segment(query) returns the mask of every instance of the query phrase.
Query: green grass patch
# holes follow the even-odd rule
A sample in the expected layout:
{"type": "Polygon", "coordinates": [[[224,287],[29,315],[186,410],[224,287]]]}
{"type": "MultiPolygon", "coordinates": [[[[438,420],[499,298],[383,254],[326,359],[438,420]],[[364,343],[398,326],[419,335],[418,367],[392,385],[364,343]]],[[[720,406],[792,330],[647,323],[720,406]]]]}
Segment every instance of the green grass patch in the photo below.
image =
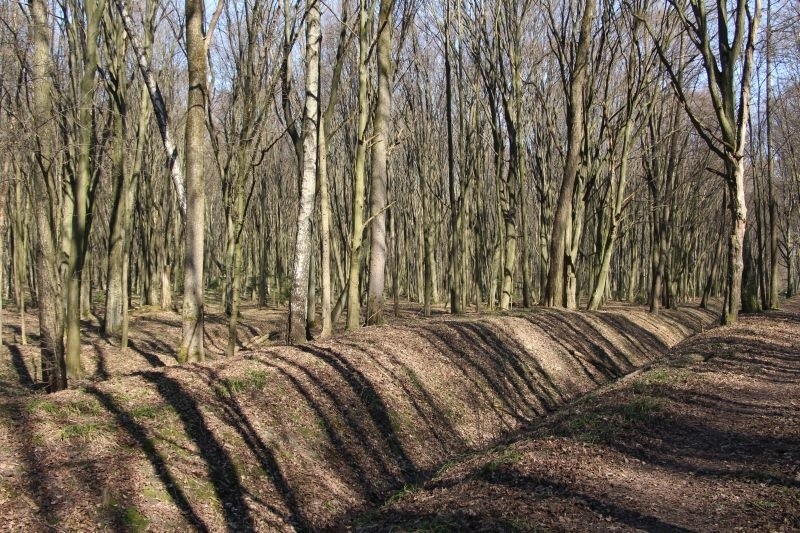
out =
{"type": "Polygon", "coordinates": [[[435,473],[434,478],[437,478],[443,475],[452,468],[458,464],[457,460],[449,460],[442,464],[439,468],[435,473]]]}
{"type": "Polygon", "coordinates": [[[619,412],[627,424],[637,425],[649,422],[661,411],[661,404],[657,399],[647,396],[639,396],[621,406],[619,412]]]}
{"type": "Polygon", "coordinates": [[[125,509],[121,517],[123,523],[128,531],[137,532],[141,532],[145,531],[149,528],[150,522],[146,516],[134,506],[130,506],[125,509]]]}
{"type": "Polygon", "coordinates": [[[426,392],[421,380],[415,371],[411,368],[405,367],[405,372],[409,380],[416,389],[421,392],[426,392]]]}
{"type": "Polygon", "coordinates": [[[755,509],[762,511],[766,511],[774,509],[779,505],[778,503],[773,501],[761,498],[756,498],[758,499],[751,500],[747,502],[747,505],[755,509]]]}
{"type": "Polygon", "coordinates": [[[71,440],[80,438],[87,439],[99,433],[113,431],[114,427],[112,424],[100,422],[90,422],[88,423],[82,423],[68,424],[62,427],[59,431],[59,436],[61,440],[71,440]]]}
{"type": "Polygon", "coordinates": [[[34,399],[28,403],[26,407],[28,412],[31,413],[41,412],[49,414],[54,414],[58,412],[59,406],[54,402],[50,400],[44,399],[34,399]]]}
{"type": "Polygon", "coordinates": [[[654,387],[673,384],[679,384],[688,382],[692,375],[688,370],[669,368],[659,368],[643,374],[632,386],[633,390],[636,394],[645,394],[651,391],[654,387]]]}
{"type": "Polygon", "coordinates": [[[162,487],[150,485],[146,485],[142,490],[142,494],[146,499],[151,500],[162,502],[172,502],[172,498],[168,492],[162,487]]]}
{"type": "Polygon", "coordinates": [[[63,404],[58,403],[48,399],[40,399],[38,398],[33,400],[28,404],[27,408],[30,413],[34,413],[38,412],[56,416],[79,416],[96,415],[101,412],[101,407],[95,400],[73,400],[63,404]]]}
{"type": "Polygon", "coordinates": [[[576,413],[568,417],[556,433],[559,435],[577,438],[583,441],[593,443],[601,443],[613,441],[624,430],[652,422],[662,410],[662,405],[659,400],[648,396],[639,395],[620,405],[607,406],[576,413]]]}
{"type": "Polygon", "coordinates": [[[507,465],[518,463],[523,457],[522,453],[516,450],[505,449],[500,454],[483,465],[478,472],[480,474],[489,474],[498,470],[507,465]]]}
{"type": "Polygon", "coordinates": [[[225,396],[244,393],[245,392],[260,391],[264,389],[268,382],[268,377],[266,372],[258,370],[250,370],[242,376],[223,378],[220,383],[214,386],[215,391],[218,396],[225,396]]]}
{"type": "Polygon", "coordinates": [[[135,418],[144,419],[154,419],[166,415],[172,415],[175,411],[172,406],[164,404],[146,404],[144,405],[136,406],[130,410],[130,415],[135,418]]]}
{"type": "Polygon", "coordinates": [[[187,494],[191,496],[194,499],[219,504],[219,503],[213,483],[203,478],[188,477],[186,480],[187,494]]]}
{"type": "Polygon", "coordinates": [[[592,443],[612,441],[615,438],[619,430],[613,423],[607,413],[602,411],[590,411],[573,414],[567,419],[558,433],[576,437],[584,441],[592,443]]]}
{"type": "Polygon", "coordinates": [[[391,503],[396,501],[406,496],[407,495],[412,494],[420,490],[419,486],[412,484],[405,484],[403,488],[395,492],[387,501],[387,503],[391,503]]]}

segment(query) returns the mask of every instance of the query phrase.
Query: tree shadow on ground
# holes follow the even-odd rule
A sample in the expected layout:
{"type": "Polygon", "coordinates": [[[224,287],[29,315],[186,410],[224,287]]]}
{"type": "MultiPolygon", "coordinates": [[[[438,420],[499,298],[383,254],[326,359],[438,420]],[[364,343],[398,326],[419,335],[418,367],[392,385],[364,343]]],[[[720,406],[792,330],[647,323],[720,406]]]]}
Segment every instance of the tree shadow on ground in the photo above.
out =
{"type": "Polygon", "coordinates": [[[337,372],[359,398],[368,415],[370,421],[383,435],[390,454],[399,468],[402,479],[406,482],[414,480],[419,473],[413,461],[406,451],[403,444],[398,437],[395,426],[386,404],[378,391],[367,376],[348,360],[331,350],[310,345],[300,346],[300,350],[322,361],[337,372]]]}
{"type": "Polygon", "coordinates": [[[129,339],[128,344],[129,348],[143,357],[152,368],[164,367],[167,365],[155,353],[165,353],[174,358],[177,353],[173,347],[167,343],[151,338],[152,339],[137,340],[129,339]]]}
{"type": "MultiPolygon", "coordinates": [[[[369,343],[363,343],[356,340],[348,340],[342,339],[339,344],[349,347],[367,357],[386,375],[392,377],[392,383],[402,390],[404,399],[410,403],[415,413],[424,423],[425,428],[430,434],[442,450],[457,449],[467,449],[468,443],[464,438],[453,426],[451,418],[446,412],[448,407],[443,399],[437,398],[425,385],[418,372],[411,366],[393,354],[388,356],[388,360],[384,362],[386,354],[377,349],[369,343]]],[[[396,347],[402,350],[403,346],[402,339],[396,347]]]]}
{"type": "Polygon", "coordinates": [[[93,386],[86,389],[87,393],[95,397],[108,412],[114,416],[118,426],[124,429],[146,456],[162,485],[183,516],[192,527],[199,531],[210,531],[206,525],[196,512],[177,480],[171,473],[166,460],[156,448],[145,427],[138,423],[130,414],[123,410],[110,394],[104,392],[93,386]]]}
{"type": "MultiPolygon", "coordinates": [[[[20,325],[14,324],[7,324],[2,327],[7,328],[13,332],[14,338],[18,341],[22,336],[22,330],[20,325]]],[[[40,343],[40,336],[38,333],[34,333],[30,331],[30,325],[26,330],[26,339],[28,343],[40,343]]],[[[13,343],[18,345],[18,342],[13,343]]]]}
{"type": "Polygon", "coordinates": [[[590,402],[578,403],[497,454],[489,454],[425,485],[424,493],[397,500],[355,522],[356,529],[379,531],[396,529],[509,531],[536,524],[544,529],[570,530],[577,525],[588,530],[608,529],[617,524],[650,531],[687,531],[696,524],[712,524],[725,530],[732,524],[759,530],[780,530],[800,527],[798,516],[800,477],[793,477],[800,462],[796,421],[800,415],[800,405],[784,398],[795,398],[800,382],[800,352],[796,338],[770,324],[758,331],[743,326],[719,329],[685,343],[676,353],[672,366],[647,372],[628,385],[602,393],[590,402]],[[674,508],[663,502],[664,488],[688,479],[687,490],[699,491],[682,496],[687,506],[670,501],[674,508]],[[701,358],[690,370],[683,369],[687,353],[701,358]],[[692,515],[687,509],[705,509],[705,516],[692,515]],[[698,499],[709,498],[709,506],[703,507],[698,499]]]}
{"type": "MultiPolygon", "coordinates": [[[[312,426],[321,430],[324,450],[336,459],[314,457],[324,472],[343,485],[351,482],[368,503],[381,502],[392,490],[421,482],[447,459],[504,437],[573,398],[584,389],[560,382],[547,365],[518,339],[512,325],[473,319],[422,323],[406,330],[397,344],[385,343],[378,352],[368,332],[325,345],[308,345],[293,349],[279,349],[251,357],[253,364],[237,361],[239,371],[259,365],[270,369],[270,377],[313,414],[312,426]],[[493,433],[487,437],[456,419],[439,384],[424,374],[425,366],[413,367],[418,358],[405,362],[402,351],[422,350],[458,378],[457,390],[465,393],[477,419],[485,418],[493,433]]],[[[228,530],[254,530],[258,505],[298,529],[310,529],[320,524],[309,507],[319,495],[295,474],[306,473],[258,428],[265,419],[279,427],[287,415],[271,404],[264,413],[252,412],[233,379],[226,377],[221,363],[206,366],[194,365],[165,373],[153,370],[137,372],[178,415],[182,432],[175,442],[197,456],[204,472],[187,474],[210,480],[228,530]],[[277,504],[261,501],[237,470],[241,457],[254,458],[266,475],[257,480],[277,495],[277,504]],[[235,430],[236,451],[229,451],[231,430],[235,430]],[[183,380],[186,376],[200,377],[204,384],[198,388],[196,380],[183,380]]],[[[178,509],[191,526],[204,531],[211,528],[201,517],[205,511],[180,488],[187,472],[169,471],[169,458],[160,453],[148,428],[123,409],[113,396],[94,386],[86,392],[95,396],[142,451],[178,509]]],[[[635,366],[627,353],[614,347],[591,320],[563,325],[548,313],[541,329],[558,341],[592,327],[592,341],[557,344],[567,350],[579,351],[583,356],[567,356],[565,361],[581,365],[587,377],[585,385],[598,384],[624,374],[635,366]]],[[[130,346],[153,367],[166,366],[152,351],[170,352],[165,342],[152,336],[132,341],[130,346]]],[[[639,335],[631,324],[629,343],[639,350],[657,346],[658,339],[639,335]]],[[[305,439],[299,426],[285,422],[286,438],[305,439]]],[[[306,450],[301,442],[296,449],[313,454],[320,450],[306,450]]],[[[99,375],[109,375],[101,365],[99,375]]],[[[529,324],[516,318],[524,328],[529,324]]]]}
{"type": "MultiPolygon", "coordinates": [[[[707,389],[681,387],[669,382],[652,384],[646,388],[646,394],[655,401],[670,408],[659,416],[659,423],[653,424],[646,438],[639,435],[613,442],[612,446],[620,451],[643,460],[682,472],[747,480],[769,480],[788,487],[799,488],[800,482],[781,471],[788,458],[800,463],[800,454],[795,436],[781,436],[781,428],[792,429],[786,422],[800,417],[800,407],[791,402],[779,403],[783,395],[781,391],[788,393],[800,386],[800,355],[796,339],[794,345],[779,344],[770,336],[746,337],[742,333],[746,328],[722,329],[709,336],[689,342],[676,354],[678,366],[686,354],[700,356],[705,362],[693,368],[699,376],[716,373],[746,378],[747,386],[707,389]],[[765,433],[762,423],[767,420],[773,420],[774,434],[765,433]],[[764,387],[771,387],[771,396],[763,396],[764,387]],[[752,428],[753,421],[760,424],[752,428]]],[[[776,338],[781,336],[781,331],[774,331],[776,338]]]]}
{"type": "MultiPolygon", "coordinates": [[[[596,520],[598,515],[609,518],[606,527],[612,530],[612,521],[649,532],[687,532],[691,531],[658,518],[615,503],[545,477],[521,475],[502,466],[489,471],[483,470],[470,477],[472,481],[479,482],[483,491],[495,493],[504,503],[499,510],[490,504],[470,503],[468,493],[451,508],[435,512],[389,509],[370,516],[368,522],[361,527],[356,525],[355,530],[378,531],[411,530],[416,531],[490,531],[513,532],[535,526],[523,516],[514,517],[514,509],[558,500],[558,505],[570,508],[584,508],[589,516],[596,520]]],[[[556,519],[555,524],[547,526],[537,525],[546,531],[558,523],[554,530],[571,530],[576,526],[590,530],[597,530],[586,522],[571,525],[567,522],[559,523],[556,519]]],[[[445,483],[430,483],[426,490],[442,492],[454,487],[457,481],[445,483]]]]}
{"type": "MultiPolygon", "coordinates": [[[[216,370],[209,368],[197,367],[192,370],[200,374],[213,389],[218,405],[221,409],[223,422],[236,431],[252,454],[257,460],[263,471],[270,479],[278,495],[289,512],[284,518],[297,529],[302,531],[309,530],[310,526],[289,482],[284,475],[278,460],[273,449],[265,443],[253,425],[236,397],[236,392],[230,382],[224,379],[220,379],[219,374],[216,370]]],[[[279,509],[267,505],[276,516],[283,516],[285,513],[279,509]]]]}
{"type": "Polygon", "coordinates": [[[275,354],[267,360],[257,359],[261,364],[276,371],[287,380],[319,420],[328,442],[342,460],[337,462],[341,478],[351,480],[367,500],[377,501],[386,494],[388,489],[416,480],[419,473],[416,466],[405,450],[396,432],[396,427],[387,407],[370,381],[348,361],[331,350],[312,346],[301,346],[300,350],[323,363],[330,370],[319,375],[313,365],[300,364],[292,358],[275,354]]]}
{"type": "Polygon", "coordinates": [[[38,521],[51,530],[56,531],[60,522],[59,515],[60,506],[64,503],[57,498],[58,494],[54,488],[50,470],[38,452],[35,444],[38,439],[34,426],[31,422],[29,410],[27,404],[28,396],[25,395],[0,404],[13,428],[10,438],[12,444],[23,468],[23,480],[26,493],[36,505],[33,511],[38,521]]]}
{"type": "Polygon", "coordinates": [[[156,389],[165,401],[175,409],[179,416],[185,432],[196,444],[200,455],[206,465],[207,473],[221,506],[228,529],[234,531],[254,531],[254,524],[239,476],[228,452],[207,425],[196,399],[186,392],[178,381],[162,373],[152,372],[142,372],[140,376],[155,385],[156,389]]]}
{"type": "Polygon", "coordinates": [[[92,341],[92,346],[95,354],[96,368],[93,376],[95,379],[102,380],[108,379],[109,375],[107,365],[107,356],[105,348],[97,341],[92,341]]]}
{"type": "Polygon", "coordinates": [[[12,344],[7,346],[8,349],[11,356],[12,365],[17,375],[20,384],[25,387],[33,387],[36,383],[25,361],[23,354],[17,345],[12,344]]]}
{"type": "Polygon", "coordinates": [[[484,400],[510,428],[540,415],[560,400],[560,391],[536,359],[535,354],[530,354],[511,336],[499,331],[493,324],[478,322],[447,321],[434,325],[421,325],[417,332],[430,343],[444,360],[458,370],[484,396],[484,400]],[[498,403],[501,410],[493,407],[498,403]]]}

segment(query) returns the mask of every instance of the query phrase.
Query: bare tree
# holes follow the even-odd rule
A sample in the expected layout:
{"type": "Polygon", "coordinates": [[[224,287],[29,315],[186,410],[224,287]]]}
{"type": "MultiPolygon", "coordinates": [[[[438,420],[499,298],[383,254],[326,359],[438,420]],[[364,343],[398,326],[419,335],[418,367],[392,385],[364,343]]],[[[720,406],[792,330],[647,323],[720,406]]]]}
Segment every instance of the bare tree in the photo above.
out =
{"type": "Polygon", "coordinates": [[[584,5],[580,20],[580,26],[574,53],[571,52],[569,38],[557,29],[561,27],[551,15],[550,30],[561,68],[561,78],[567,98],[566,114],[567,124],[567,147],[562,180],[555,211],[549,248],[549,268],[543,303],[548,306],[565,306],[566,300],[564,272],[567,224],[572,215],[573,194],[580,163],[580,154],[585,134],[584,127],[584,94],[588,70],[592,36],[592,28],[596,6],[596,0],[588,0],[584,5]]]}
{"type": "Polygon", "coordinates": [[[186,24],[186,42],[188,66],[188,105],[185,134],[186,188],[187,196],[185,226],[185,244],[183,322],[182,340],[178,358],[182,362],[202,361],[204,357],[203,325],[204,321],[204,259],[205,203],[204,157],[205,153],[205,121],[207,94],[206,43],[203,31],[203,2],[199,0],[185,0],[186,24]]]}
{"type": "MultiPolygon", "coordinates": [[[[717,124],[713,127],[705,123],[696,103],[692,102],[657,35],[655,40],[660,59],[667,69],[674,88],[697,132],[720,159],[724,169],[721,173],[728,189],[730,215],[733,222],[733,230],[729,238],[727,286],[721,320],[724,325],[736,322],[742,297],[743,252],[747,219],[747,209],[745,197],[745,150],[750,109],[750,84],[753,65],[753,58],[762,2],[756,0],[752,8],[746,0],[737,0],[732,7],[728,1],[718,1],[710,14],[704,0],[669,0],[673,11],[700,56],[707,79],[710,98],[717,124]]],[[[670,17],[664,16],[661,24],[669,24],[670,17]]]]}
{"type": "Polygon", "coordinates": [[[371,232],[369,278],[366,319],[368,324],[380,324],[384,322],[383,314],[387,252],[386,225],[388,162],[389,123],[391,114],[392,92],[392,34],[393,30],[392,13],[394,0],[381,0],[378,19],[377,46],[376,50],[378,66],[377,99],[373,116],[374,139],[372,143],[370,200],[371,232]]]}
{"type": "Polygon", "coordinates": [[[315,202],[319,143],[319,72],[321,40],[319,0],[309,0],[305,15],[306,29],[306,89],[303,125],[303,162],[301,187],[298,205],[298,215],[292,287],[289,316],[288,340],[290,344],[297,344],[307,341],[306,316],[309,280],[309,267],[312,257],[311,222],[315,202]]]}
{"type": "Polygon", "coordinates": [[[32,178],[34,217],[38,234],[35,257],[37,282],[39,323],[42,361],[42,374],[47,390],[53,392],[67,387],[67,377],[63,338],[64,332],[62,297],[62,286],[59,273],[58,252],[60,214],[58,182],[54,176],[53,155],[49,147],[52,136],[50,118],[52,114],[52,92],[50,42],[50,32],[47,13],[47,3],[43,0],[29,0],[31,31],[34,46],[31,68],[32,106],[31,111],[34,127],[35,142],[32,178]]]}

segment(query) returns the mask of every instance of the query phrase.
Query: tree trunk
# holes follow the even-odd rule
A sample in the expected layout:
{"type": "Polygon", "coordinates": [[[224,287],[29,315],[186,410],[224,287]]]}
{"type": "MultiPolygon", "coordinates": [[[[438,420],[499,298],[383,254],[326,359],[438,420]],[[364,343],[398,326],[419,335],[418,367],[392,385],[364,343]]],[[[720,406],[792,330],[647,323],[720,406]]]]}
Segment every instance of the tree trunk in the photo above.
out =
{"type": "Polygon", "coordinates": [[[772,122],[771,118],[772,106],[772,93],[771,89],[772,75],[772,23],[771,18],[772,4],[771,0],[766,0],[766,92],[766,126],[768,199],[769,219],[769,251],[770,265],[769,288],[769,309],[779,309],[778,274],[779,265],[778,260],[778,237],[776,228],[777,224],[777,204],[775,196],[774,177],[774,162],[772,144],[772,122]]]}
{"type": "Polygon", "coordinates": [[[745,231],[743,246],[743,287],[741,304],[742,306],[742,312],[749,313],[760,311],[761,307],[758,296],[758,283],[757,274],[755,270],[756,263],[754,259],[751,232],[745,231]]]}
{"type": "MultiPolygon", "coordinates": [[[[113,197],[109,234],[105,312],[103,328],[106,335],[116,337],[121,333],[124,316],[124,307],[127,303],[123,298],[123,269],[126,258],[125,252],[127,236],[127,229],[126,224],[128,219],[126,211],[129,182],[125,162],[125,108],[123,100],[118,100],[119,104],[117,108],[118,113],[115,117],[115,130],[114,147],[112,155],[112,174],[114,182],[113,197]]],[[[116,98],[124,98],[123,92],[116,98]]],[[[125,78],[124,74],[119,79],[125,78]]]]}
{"type": "Polygon", "coordinates": [[[580,162],[580,153],[584,135],[584,88],[586,81],[592,37],[592,25],[596,4],[596,0],[590,0],[585,3],[571,80],[568,90],[567,117],[567,150],[562,181],[553,222],[549,251],[550,262],[543,304],[550,307],[567,305],[564,300],[565,290],[565,250],[567,225],[572,211],[573,193],[580,162]]]}
{"type": "Polygon", "coordinates": [[[743,251],[743,246],[745,235],[747,210],[745,200],[744,177],[744,161],[741,157],[736,163],[727,163],[729,177],[728,188],[730,201],[729,206],[732,222],[732,232],[729,238],[729,252],[726,294],[721,320],[723,325],[736,323],[738,316],[742,290],[742,276],[744,268],[743,251]]]}
{"type": "Polygon", "coordinates": [[[321,300],[322,328],[320,335],[321,340],[330,337],[333,331],[331,312],[331,245],[330,228],[331,208],[327,169],[327,148],[326,127],[324,119],[319,126],[319,156],[318,169],[320,193],[321,266],[322,291],[321,300]]]}
{"type": "Polygon", "coordinates": [[[362,252],[365,181],[365,169],[366,151],[368,140],[366,136],[369,111],[369,104],[367,92],[368,86],[368,61],[369,53],[368,30],[369,25],[367,0],[359,0],[359,11],[358,108],[357,141],[356,155],[354,168],[351,231],[350,238],[351,242],[350,261],[347,294],[347,331],[357,330],[361,325],[360,315],[361,306],[360,297],[361,257],[362,252]]]}
{"type": "MultiPolygon", "coordinates": [[[[122,19],[125,30],[136,57],[138,66],[152,103],[168,165],[180,212],[185,220],[187,213],[187,201],[183,175],[178,158],[177,148],[174,143],[168,112],[158,83],[151,69],[146,49],[139,40],[134,30],[133,22],[123,0],[115,0],[117,7],[122,19]]],[[[198,30],[202,39],[202,26],[198,30]]],[[[187,0],[187,6],[194,0],[187,0]]],[[[196,91],[201,89],[194,87],[196,91]]],[[[205,65],[202,70],[205,72],[205,65]]],[[[205,93],[204,89],[200,92],[205,93]]]]}
{"type": "Polygon", "coordinates": [[[448,186],[451,212],[450,223],[450,251],[448,279],[450,284],[450,304],[451,314],[463,314],[461,291],[461,278],[459,269],[462,262],[461,221],[460,213],[462,197],[458,194],[455,167],[455,153],[453,127],[453,98],[451,66],[450,19],[450,0],[445,0],[445,26],[444,59],[445,81],[445,103],[446,109],[448,186]]]}
{"type": "Polygon", "coordinates": [[[598,310],[601,304],[607,287],[611,261],[617,237],[622,211],[627,175],[627,148],[629,127],[625,126],[622,156],[619,174],[619,180],[615,187],[614,201],[612,205],[612,211],[602,247],[601,259],[594,286],[594,290],[591,296],[588,306],[588,310],[598,310]]]}
{"type": "Polygon", "coordinates": [[[292,289],[290,304],[288,340],[288,344],[299,344],[307,341],[306,315],[307,311],[310,264],[312,260],[312,219],[315,200],[318,147],[319,115],[319,58],[321,38],[319,0],[312,0],[307,9],[306,22],[306,93],[303,126],[303,163],[302,178],[299,202],[292,289]]]}
{"type": "Polygon", "coordinates": [[[49,141],[48,126],[52,116],[50,66],[50,33],[47,17],[47,6],[45,0],[29,0],[33,46],[31,73],[33,88],[33,115],[36,146],[34,150],[34,163],[32,167],[32,178],[34,195],[33,208],[38,235],[35,254],[38,310],[40,333],[42,378],[49,393],[67,388],[67,379],[63,338],[63,307],[57,260],[58,256],[58,206],[52,205],[51,198],[57,196],[58,188],[51,178],[47,145],[49,141]]]}
{"type": "Polygon", "coordinates": [[[721,229],[719,238],[717,241],[711,263],[709,267],[708,276],[704,287],[703,294],[701,299],[700,308],[706,309],[710,297],[712,292],[717,266],[722,255],[722,248],[724,241],[724,232],[725,224],[724,219],[727,206],[727,191],[723,188],[722,203],[720,213],[720,219],[721,229]]]}
{"type": "Polygon", "coordinates": [[[392,98],[391,92],[392,70],[391,60],[393,23],[391,14],[394,0],[381,0],[378,21],[377,51],[378,73],[377,101],[373,117],[374,137],[372,148],[371,169],[371,232],[370,261],[366,324],[374,325],[383,323],[386,262],[387,256],[386,231],[386,220],[387,198],[389,121],[391,117],[392,98]]]}
{"type": "Polygon", "coordinates": [[[189,84],[185,136],[186,194],[184,287],[182,340],[178,358],[181,363],[202,361],[204,357],[204,302],[203,298],[204,280],[205,185],[204,170],[205,114],[206,90],[206,47],[203,32],[203,4],[201,0],[185,0],[188,79],[189,84]]]}
{"type": "MultiPolygon", "coordinates": [[[[82,309],[81,304],[83,273],[88,243],[89,221],[89,194],[94,172],[94,92],[98,62],[97,46],[103,7],[93,2],[86,2],[84,6],[85,12],[85,40],[82,52],[81,73],[78,85],[79,89],[77,120],[79,127],[76,170],[71,183],[72,195],[72,206],[71,229],[69,233],[68,252],[66,275],[66,358],[67,374],[70,379],[80,378],[83,374],[81,359],[81,333],[80,322],[82,309]]],[[[77,55],[77,50],[70,53],[77,55]]]]}

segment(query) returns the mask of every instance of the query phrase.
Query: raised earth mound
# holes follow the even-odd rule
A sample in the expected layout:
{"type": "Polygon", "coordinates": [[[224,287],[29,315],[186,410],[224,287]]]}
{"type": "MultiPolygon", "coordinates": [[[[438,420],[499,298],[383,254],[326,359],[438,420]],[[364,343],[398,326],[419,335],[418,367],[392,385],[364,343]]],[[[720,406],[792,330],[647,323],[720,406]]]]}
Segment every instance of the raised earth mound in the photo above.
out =
{"type": "Polygon", "coordinates": [[[669,353],[669,361],[613,385],[574,404],[492,450],[445,466],[423,486],[411,487],[351,524],[360,530],[587,531],[795,531],[800,530],[800,302],[796,299],[779,312],[745,317],[734,327],[716,328],[692,338],[669,353]]]}
{"type": "Polygon", "coordinates": [[[280,347],[247,348],[270,336],[270,318],[253,316],[243,324],[255,338],[235,357],[182,367],[172,366],[170,353],[178,335],[157,314],[136,316],[139,344],[124,354],[101,337],[91,338],[84,354],[91,377],[75,389],[48,396],[34,390],[36,367],[29,352],[12,345],[4,358],[0,422],[0,527],[15,530],[290,530],[363,528],[368,529],[567,529],[623,527],[725,529],[733,525],[792,527],[798,505],[797,444],[800,317],[795,302],[785,312],[745,318],[738,327],[711,329],[672,348],[691,334],[706,330],[715,318],[704,310],[685,308],[654,317],[639,308],[621,306],[597,313],[534,310],[510,315],[404,320],[296,348],[280,347]],[[590,393],[666,356],[684,367],[659,367],[586,397],[590,393]],[[159,328],[148,334],[148,319],[159,328]]]}

